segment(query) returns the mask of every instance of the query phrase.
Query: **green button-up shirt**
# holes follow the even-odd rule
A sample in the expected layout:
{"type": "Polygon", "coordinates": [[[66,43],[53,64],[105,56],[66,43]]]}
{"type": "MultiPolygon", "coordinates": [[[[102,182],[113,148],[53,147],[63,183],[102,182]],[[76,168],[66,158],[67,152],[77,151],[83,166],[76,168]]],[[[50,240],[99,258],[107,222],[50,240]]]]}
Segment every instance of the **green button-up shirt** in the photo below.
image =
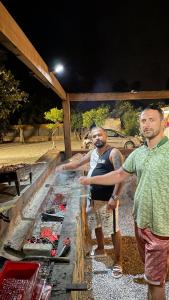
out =
{"type": "Polygon", "coordinates": [[[162,236],[169,236],[169,141],[167,137],[164,137],[157,146],[150,150],[146,145],[144,145],[132,152],[123,164],[123,168],[126,172],[131,173],[135,173],[137,176],[137,188],[135,193],[134,202],[133,213],[134,219],[136,223],[139,228],[150,228],[153,233],[162,236]]]}

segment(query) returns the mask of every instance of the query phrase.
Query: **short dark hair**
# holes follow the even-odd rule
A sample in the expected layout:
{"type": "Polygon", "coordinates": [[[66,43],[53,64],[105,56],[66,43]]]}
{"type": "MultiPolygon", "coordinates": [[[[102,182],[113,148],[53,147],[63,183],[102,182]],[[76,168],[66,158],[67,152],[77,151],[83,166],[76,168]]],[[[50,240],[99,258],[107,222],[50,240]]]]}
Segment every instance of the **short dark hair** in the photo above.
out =
{"type": "Polygon", "coordinates": [[[94,130],[100,129],[104,132],[107,133],[105,129],[103,127],[99,126],[94,126],[96,127],[92,127],[91,132],[94,130]]]}
{"type": "Polygon", "coordinates": [[[151,110],[149,109],[156,110],[159,112],[159,113],[161,117],[162,120],[164,117],[164,113],[160,106],[156,104],[151,104],[147,106],[142,109],[142,112],[146,110],[151,110]]]}

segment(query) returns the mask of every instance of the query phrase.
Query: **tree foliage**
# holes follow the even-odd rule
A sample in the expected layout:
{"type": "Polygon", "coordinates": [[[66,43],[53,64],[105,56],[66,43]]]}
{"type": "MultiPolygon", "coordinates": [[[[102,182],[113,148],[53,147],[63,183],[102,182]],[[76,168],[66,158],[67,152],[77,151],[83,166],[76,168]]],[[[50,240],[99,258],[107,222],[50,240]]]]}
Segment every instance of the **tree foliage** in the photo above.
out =
{"type": "Polygon", "coordinates": [[[72,110],[71,113],[71,128],[72,130],[79,139],[81,139],[82,130],[83,126],[83,122],[82,113],[74,110],[72,110]]]}
{"type": "Polygon", "coordinates": [[[20,83],[19,81],[15,79],[10,70],[7,71],[5,67],[1,65],[0,70],[0,114],[1,128],[4,127],[5,129],[5,124],[7,124],[9,120],[10,115],[14,113],[17,110],[26,102],[28,98],[28,94],[20,89],[19,87],[20,83]]]}
{"type": "Polygon", "coordinates": [[[108,117],[109,113],[109,106],[104,106],[94,109],[89,110],[91,111],[87,111],[82,114],[83,120],[83,127],[88,128],[89,128],[94,125],[97,126],[102,126],[104,123],[106,118],[108,117]]]}
{"type": "Polygon", "coordinates": [[[58,124],[59,123],[63,122],[63,109],[52,108],[53,109],[51,109],[48,111],[44,113],[44,115],[45,119],[50,121],[54,123],[55,124],[50,124],[53,125],[54,125],[54,126],[58,124]]]}
{"type": "Polygon", "coordinates": [[[139,114],[137,110],[128,110],[130,111],[126,111],[123,116],[124,130],[124,131],[127,135],[131,135],[134,136],[139,134],[139,127],[138,116],[139,114]]]}
{"type": "Polygon", "coordinates": [[[138,109],[137,109],[128,101],[117,101],[114,110],[113,108],[112,116],[115,117],[119,117],[121,122],[121,126],[124,132],[128,135],[138,135],[139,133],[138,114],[139,114],[138,109]]]}
{"type": "Polygon", "coordinates": [[[112,117],[117,117],[122,118],[122,117],[124,114],[126,112],[134,109],[134,106],[128,101],[117,101],[114,108],[112,112],[112,117]]]}
{"type": "Polygon", "coordinates": [[[47,120],[53,122],[49,124],[48,125],[47,127],[51,130],[52,136],[52,141],[53,147],[55,146],[54,143],[54,135],[57,129],[63,121],[63,109],[62,109],[53,108],[48,111],[44,113],[44,118],[47,120]]]}
{"type": "Polygon", "coordinates": [[[163,101],[159,100],[149,100],[147,104],[145,101],[142,105],[142,106],[136,108],[133,104],[128,101],[117,101],[115,107],[112,112],[112,117],[119,117],[121,121],[121,125],[124,132],[128,135],[138,135],[139,133],[139,121],[138,121],[140,110],[144,107],[148,105],[155,104],[162,107],[165,105],[163,101]]]}

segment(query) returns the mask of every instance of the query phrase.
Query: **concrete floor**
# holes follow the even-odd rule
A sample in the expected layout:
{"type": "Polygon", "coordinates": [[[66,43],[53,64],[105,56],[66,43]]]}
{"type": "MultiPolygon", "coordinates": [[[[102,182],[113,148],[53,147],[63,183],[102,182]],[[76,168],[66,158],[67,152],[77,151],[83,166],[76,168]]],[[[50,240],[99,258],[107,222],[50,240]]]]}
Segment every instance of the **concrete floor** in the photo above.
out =
{"type": "MultiPolygon", "coordinates": [[[[51,150],[52,146],[52,142],[50,141],[51,142],[31,143],[27,143],[23,144],[17,143],[10,143],[0,144],[0,166],[2,165],[22,163],[33,163],[37,160],[49,150],[51,150]]],[[[64,144],[63,140],[59,140],[55,142],[55,148],[56,152],[59,151],[64,151],[64,144]]],[[[72,143],[72,150],[76,150],[81,149],[81,142],[73,140],[72,143]]]]}

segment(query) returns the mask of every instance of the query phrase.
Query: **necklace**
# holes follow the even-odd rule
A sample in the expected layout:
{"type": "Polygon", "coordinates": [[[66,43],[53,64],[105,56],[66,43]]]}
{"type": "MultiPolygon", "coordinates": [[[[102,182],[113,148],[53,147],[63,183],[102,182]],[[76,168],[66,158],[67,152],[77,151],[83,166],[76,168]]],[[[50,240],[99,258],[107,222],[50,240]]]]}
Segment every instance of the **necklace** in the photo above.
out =
{"type": "Polygon", "coordinates": [[[96,149],[96,152],[99,157],[100,158],[105,152],[111,148],[109,145],[106,145],[106,146],[103,152],[101,153],[98,152],[98,149],[96,149]]]}

